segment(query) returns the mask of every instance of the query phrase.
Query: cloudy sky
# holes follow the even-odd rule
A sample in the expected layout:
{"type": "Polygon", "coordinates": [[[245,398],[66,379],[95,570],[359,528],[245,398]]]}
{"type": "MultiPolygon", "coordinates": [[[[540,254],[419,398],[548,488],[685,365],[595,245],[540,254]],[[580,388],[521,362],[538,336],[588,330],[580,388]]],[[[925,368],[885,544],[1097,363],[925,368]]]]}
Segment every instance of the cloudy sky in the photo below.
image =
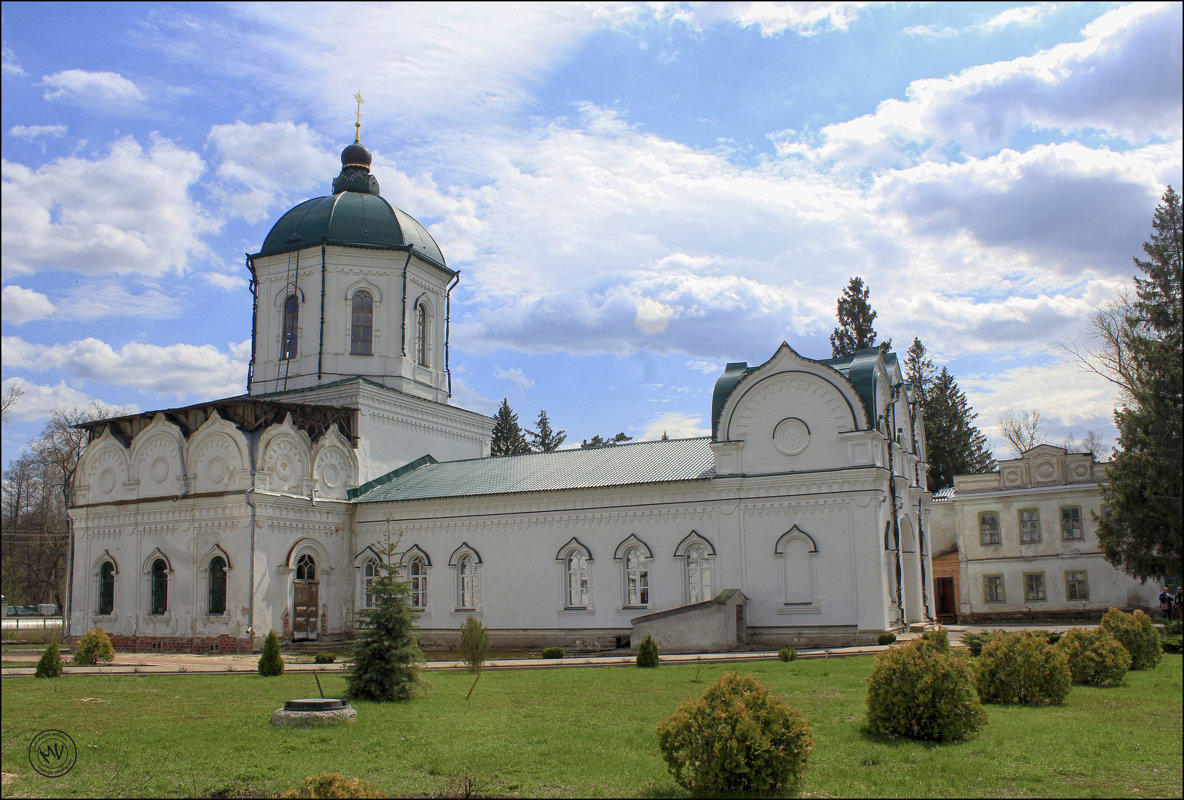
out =
{"type": "Polygon", "coordinates": [[[243,393],[249,356],[251,302],[243,254],[257,252],[273,222],[296,202],[330,193],[340,151],[354,136],[354,92],[364,95],[362,135],[385,197],[427,226],[462,279],[452,304],[453,403],[490,414],[504,396],[527,424],[544,408],[570,442],[623,430],[638,439],[708,434],[711,390],[726,361],[762,363],[783,340],[807,357],[828,358],[837,298],[852,275],[869,284],[878,331],[902,352],[917,336],[958,379],[1002,458],[1012,454],[997,436],[996,417],[1007,408],[1038,408],[1051,441],[1093,430],[1112,443],[1112,392],[1063,358],[1061,342],[1084,335],[1089,313],[1127,283],[1164,187],[1181,185],[1181,4],[844,3],[612,4],[312,4],[4,3],[3,10],[3,384],[25,388],[2,440],[6,463],[38,432],[47,409],[97,400],[150,411],[243,393]]]}

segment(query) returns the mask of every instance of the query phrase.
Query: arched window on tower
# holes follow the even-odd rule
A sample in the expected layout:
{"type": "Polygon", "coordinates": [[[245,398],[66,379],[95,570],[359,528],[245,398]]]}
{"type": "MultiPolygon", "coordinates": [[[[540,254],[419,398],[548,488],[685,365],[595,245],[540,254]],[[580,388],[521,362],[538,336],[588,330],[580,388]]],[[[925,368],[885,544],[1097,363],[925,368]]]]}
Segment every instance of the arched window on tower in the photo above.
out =
{"type": "Polygon", "coordinates": [[[153,615],[163,615],[167,610],[168,569],[166,562],[158,558],[152,564],[150,574],[150,608],[149,613],[153,615]]]}
{"type": "Polygon", "coordinates": [[[114,612],[115,566],[111,561],[103,561],[99,571],[99,582],[98,615],[110,615],[114,612]]]}
{"type": "Polygon", "coordinates": [[[351,321],[351,354],[372,355],[373,325],[373,302],[370,293],[365,291],[358,291],[353,295],[351,321]]]}
{"type": "Polygon", "coordinates": [[[284,304],[283,325],[280,359],[291,359],[297,356],[297,348],[299,313],[299,302],[296,295],[292,294],[287,297],[284,304]]]}
{"type": "Polygon", "coordinates": [[[226,562],[222,557],[218,556],[211,560],[208,569],[209,573],[208,580],[208,613],[212,615],[218,615],[226,613],[226,601],[227,583],[226,562]]]}
{"type": "Polygon", "coordinates": [[[416,307],[416,359],[418,365],[425,366],[429,366],[428,357],[428,314],[425,304],[419,303],[416,307]]]}

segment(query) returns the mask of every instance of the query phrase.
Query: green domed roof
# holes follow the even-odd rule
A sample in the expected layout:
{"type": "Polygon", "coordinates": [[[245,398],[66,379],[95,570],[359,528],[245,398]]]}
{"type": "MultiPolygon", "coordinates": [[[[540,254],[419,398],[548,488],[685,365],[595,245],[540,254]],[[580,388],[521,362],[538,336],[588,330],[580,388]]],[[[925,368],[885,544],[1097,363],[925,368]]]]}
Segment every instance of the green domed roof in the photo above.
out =
{"type": "Polygon", "coordinates": [[[444,258],[437,244],[424,227],[409,215],[391,205],[379,195],[365,192],[344,191],[334,195],[311,199],[296,206],[284,214],[267,235],[258,256],[265,256],[293,251],[322,243],[376,249],[411,249],[418,255],[442,267],[447,267],[444,258]]]}

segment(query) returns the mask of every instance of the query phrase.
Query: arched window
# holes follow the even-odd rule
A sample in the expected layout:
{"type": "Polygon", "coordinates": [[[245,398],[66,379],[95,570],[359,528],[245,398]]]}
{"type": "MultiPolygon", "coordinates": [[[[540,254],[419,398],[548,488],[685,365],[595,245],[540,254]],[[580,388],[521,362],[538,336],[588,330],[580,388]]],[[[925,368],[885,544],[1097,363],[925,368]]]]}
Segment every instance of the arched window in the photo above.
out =
{"type": "Polygon", "coordinates": [[[226,561],[219,555],[211,560],[208,569],[208,613],[212,615],[219,615],[226,613],[226,600],[227,584],[226,561]]]}
{"type": "Polygon", "coordinates": [[[373,302],[370,293],[365,291],[359,291],[354,294],[352,301],[351,330],[351,354],[372,355],[373,324],[373,302]]]}
{"type": "Polygon", "coordinates": [[[99,582],[98,615],[111,615],[114,610],[115,568],[113,562],[105,561],[101,566],[99,572],[99,582]]]}
{"type": "Polygon", "coordinates": [[[296,295],[292,294],[287,297],[284,304],[283,325],[280,359],[291,359],[296,357],[297,353],[299,302],[296,295]]]}
{"type": "Polygon", "coordinates": [[[311,581],[316,580],[316,567],[314,559],[308,554],[304,554],[299,557],[296,568],[296,580],[306,580],[311,581]]]}
{"type": "Polygon", "coordinates": [[[164,614],[167,610],[168,569],[165,560],[158,558],[152,563],[150,581],[150,614],[157,615],[164,614]]]}
{"type": "Polygon", "coordinates": [[[418,364],[425,367],[429,365],[428,360],[428,316],[425,304],[419,303],[416,307],[416,360],[418,364]]]}
{"type": "Polygon", "coordinates": [[[371,608],[375,607],[375,597],[372,590],[373,580],[379,576],[378,561],[372,558],[366,560],[363,571],[363,607],[367,608],[371,608]]]}
{"type": "Polygon", "coordinates": [[[624,605],[628,607],[643,607],[649,605],[649,581],[647,561],[645,554],[641,547],[630,547],[623,558],[624,566],[624,580],[625,592],[624,605]]]}
{"type": "Polygon", "coordinates": [[[589,574],[588,557],[582,550],[572,549],[566,555],[564,560],[565,566],[565,606],[569,608],[586,608],[589,603],[589,574]]]}
{"type": "Polygon", "coordinates": [[[416,556],[410,559],[408,563],[408,572],[410,583],[410,601],[412,606],[418,609],[426,608],[428,595],[427,568],[426,561],[422,557],[416,556]]]}
{"type": "Polygon", "coordinates": [[[477,604],[477,569],[476,562],[472,555],[466,554],[460,557],[457,564],[458,593],[457,591],[458,609],[475,609],[477,604]]]}
{"type": "Polygon", "coordinates": [[[696,543],[687,546],[685,552],[688,594],[688,603],[695,603],[712,599],[712,589],[711,560],[704,545],[696,543]]]}

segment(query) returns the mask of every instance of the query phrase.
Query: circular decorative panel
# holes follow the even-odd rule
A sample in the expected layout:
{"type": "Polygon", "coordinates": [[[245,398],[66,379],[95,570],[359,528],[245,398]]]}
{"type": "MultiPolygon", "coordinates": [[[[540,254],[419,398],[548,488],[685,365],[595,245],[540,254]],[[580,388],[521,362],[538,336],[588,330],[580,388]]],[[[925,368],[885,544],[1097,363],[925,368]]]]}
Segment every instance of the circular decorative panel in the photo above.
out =
{"type": "Polygon", "coordinates": [[[151,468],[151,475],[153,480],[158,483],[163,482],[168,477],[169,471],[169,465],[168,460],[163,457],[159,457],[153,461],[151,468]]]}
{"type": "Polygon", "coordinates": [[[1054,477],[1055,473],[1055,468],[1051,462],[1045,462],[1038,465],[1036,470],[1037,477],[1042,480],[1048,480],[1054,477]]]}
{"type": "Polygon", "coordinates": [[[809,429],[805,422],[796,418],[787,418],[778,423],[773,434],[773,441],[777,450],[786,455],[792,456],[797,455],[805,450],[809,442],[809,429]]]}
{"type": "Polygon", "coordinates": [[[207,464],[207,476],[213,484],[220,484],[225,478],[228,471],[227,462],[221,457],[215,457],[207,464]]]}
{"type": "Polygon", "coordinates": [[[330,463],[324,467],[321,476],[326,486],[330,488],[336,488],[341,481],[341,472],[337,465],[330,463]]]}
{"type": "Polygon", "coordinates": [[[108,494],[114,489],[116,478],[114,470],[107,468],[102,471],[99,477],[99,487],[103,493],[108,494]]]}

